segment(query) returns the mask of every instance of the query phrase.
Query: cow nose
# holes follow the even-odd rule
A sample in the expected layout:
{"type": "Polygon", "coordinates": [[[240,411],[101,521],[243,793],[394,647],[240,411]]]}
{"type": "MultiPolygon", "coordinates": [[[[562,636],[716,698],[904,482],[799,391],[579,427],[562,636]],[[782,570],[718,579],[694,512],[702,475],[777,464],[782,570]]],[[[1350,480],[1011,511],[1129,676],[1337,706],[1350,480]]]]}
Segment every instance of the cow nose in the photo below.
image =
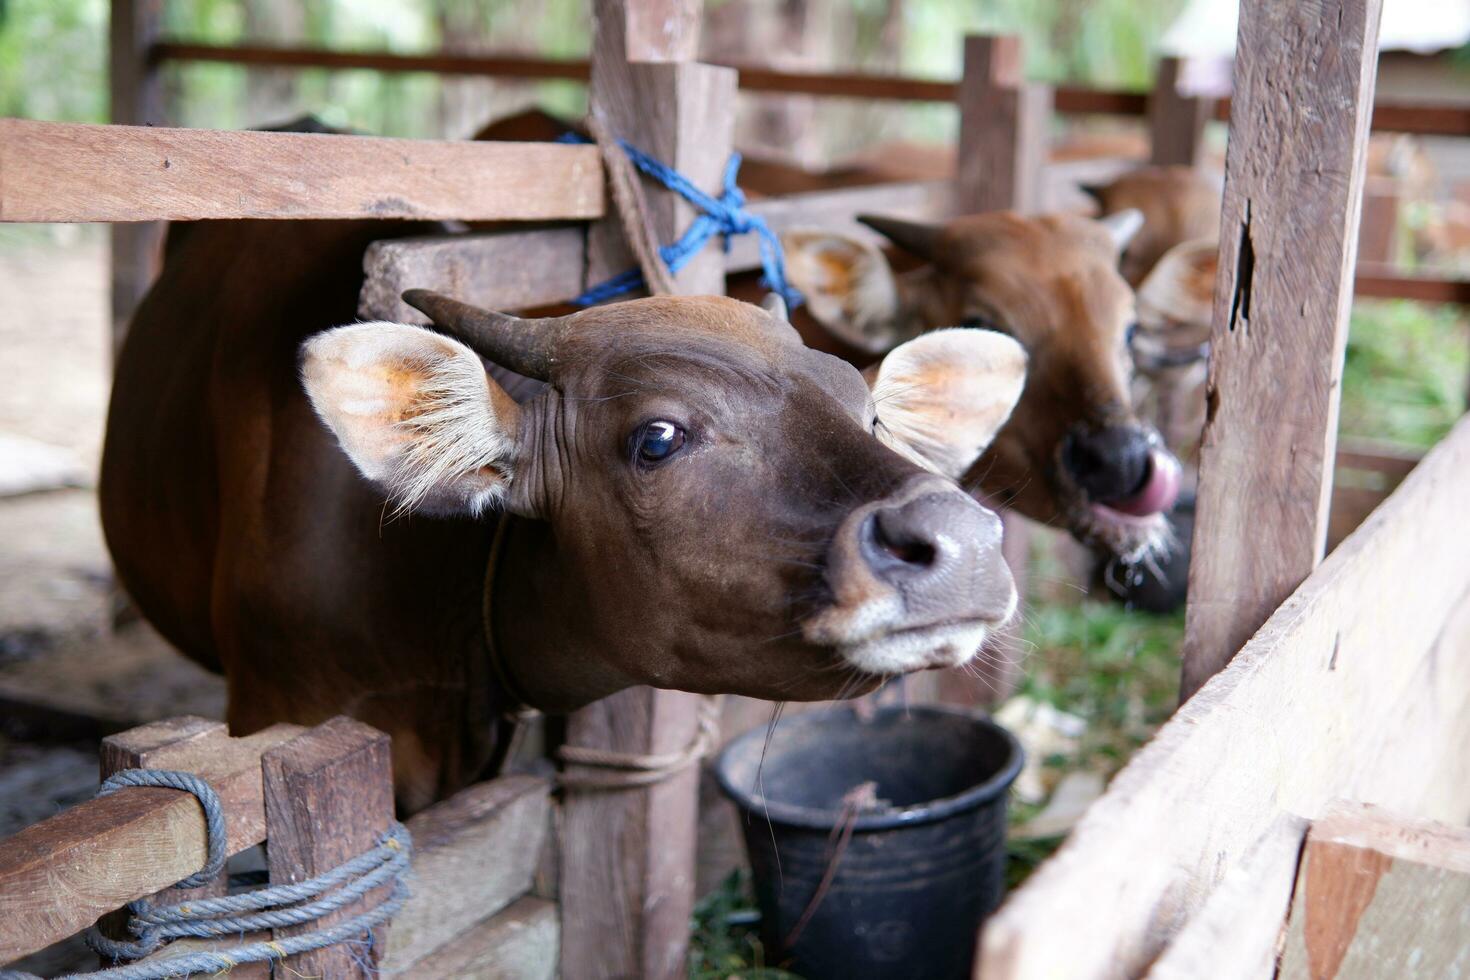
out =
{"type": "Polygon", "coordinates": [[[863,558],[876,577],[902,591],[911,606],[942,605],[977,598],[967,594],[983,581],[1002,579],[1009,586],[1009,577],[1000,554],[1001,529],[998,518],[965,494],[953,491],[936,491],[878,508],[869,515],[860,532],[863,558]]]}
{"type": "Polygon", "coordinates": [[[1076,484],[1094,501],[1105,502],[1126,498],[1138,493],[1148,478],[1151,443],[1145,431],[1135,426],[1108,426],[1096,429],[1075,431],[1067,436],[1062,448],[1062,463],[1076,484]]]}

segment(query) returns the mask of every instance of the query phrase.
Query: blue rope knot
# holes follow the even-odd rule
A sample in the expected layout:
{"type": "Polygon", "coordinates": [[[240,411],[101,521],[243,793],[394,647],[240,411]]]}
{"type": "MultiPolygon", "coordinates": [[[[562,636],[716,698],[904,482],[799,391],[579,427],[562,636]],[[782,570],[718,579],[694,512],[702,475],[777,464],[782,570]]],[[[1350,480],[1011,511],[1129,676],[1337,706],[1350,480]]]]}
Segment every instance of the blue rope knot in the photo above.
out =
{"type": "MultiPolygon", "coordinates": [[[[802,295],[786,280],[784,255],[779,238],[762,216],[745,211],[746,196],[737,183],[742,156],[733,152],[723,172],[721,195],[717,198],[701,190],[681,173],[640,150],[625,140],[619,138],[618,143],[639,170],[686,200],[701,212],[676,242],[660,247],[659,254],[671,272],[677,274],[716,234],[721,235],[724,252],[729,253],[731,236],[756,233],[763,272],[762,284],[782,296],[790,310],[802,303],[802,295]]],[[[573,301],[576,305],[589,306],[646,286],[642,272],[635,267],[589,289],[573,301]]],[[[563,142],[590,142],[579,134],[567,133],[558,139],[563,142]]]]}

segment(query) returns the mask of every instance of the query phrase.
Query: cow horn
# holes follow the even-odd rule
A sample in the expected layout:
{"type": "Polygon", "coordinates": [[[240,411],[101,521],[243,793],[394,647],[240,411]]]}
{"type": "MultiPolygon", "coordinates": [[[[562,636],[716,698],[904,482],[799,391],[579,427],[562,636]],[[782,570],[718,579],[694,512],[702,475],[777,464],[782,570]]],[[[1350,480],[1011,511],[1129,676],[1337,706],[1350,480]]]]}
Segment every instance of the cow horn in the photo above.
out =
{"type": "Polygon", "coordinates": [[[562,318],[523,319],[508,314],[481,309],[427,289],[411,289],[403,293],[403,300],[429,317],[435,325],[459,338],[484,357],[523,376],[548,382],[562,318]]]}
{"type": "Polygon", "coordinates": [[[870,215],[858,215],[857,220],[881,234],[900,247],[922,258],[933,259],[938,249],[938,240],[941,230],[939,226],[870,215]]]}
{"type": "Polygon", "coordinates": [[[1142,227],[1145,220],[1143,213],[1137,209],[1129,208],[1112,213],[1097,220],[1104,225],[1118,250],[1123,251],[1142,227]]]}

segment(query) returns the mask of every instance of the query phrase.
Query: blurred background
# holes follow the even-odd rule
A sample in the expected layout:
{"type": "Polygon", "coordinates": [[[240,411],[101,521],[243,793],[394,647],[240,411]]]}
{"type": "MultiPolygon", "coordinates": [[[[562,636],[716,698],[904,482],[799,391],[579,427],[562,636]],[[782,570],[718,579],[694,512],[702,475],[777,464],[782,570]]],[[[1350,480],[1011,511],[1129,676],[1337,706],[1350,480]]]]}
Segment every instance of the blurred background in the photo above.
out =
{"type": "MultiPolygon", "coordinates": [[[[0,226],[0,494],[0,836],[92,794],[99,731],[181,713],[221,714],[222,683],[167,651],[116,597],[92,495],[110,380],[109,242],[104,226],[0,226]]],[[[1235,4],[1208,0],[707,0],[702,44],[705,60],[806,72],[856,72],[950,81],[959,76],[962,36],[973,31],[1022,35],[1029,79],[1105,90],[1148,91],[1164,54],[1189,58],[1186,85],[1215,96],[1228,93],[1235,4]]],[[[1050,739],[1019,810],[1022,821],[1042,810],[1061,782],[1080,772],[1099,787],[1174,708],[1182,614],[1150,617],[1089,593],[1052,535],[1036,537],[1034,601],[1025,626],[1025,678],[1010,723],[1050,739]]],[[[579,81],[491,79],[361,70],[286,69],[171,61],[161,69],[165,115],[173,125],[238,129],[279,123],[310,113],[331,126],[402,137],[467,138],[491,120],[536,107],[573,121],[585,110],[585,88],[579,81]]],[[[169,0],[163,4],[163,36],[202,44],[252,44],[411,54],[515,54],[560,59],[585,59],[590,36],[585,0],[169,0]]],[[[1341,414],[1341,432],[1416,452],[1434,444],[1463,412],[1470,373],[1470,318],[1464,305],[1362,299],[1354,307],[1341,414]]],[[[884,162],[902,155],[941,175],[951,166],[958,114],[946,104],[745,93],[740,98],[737,144],[749,156],[818,170],[884,162]]],[[[1379,134],[1370,152],[1371,187],[1393,205],[1374,225],[1373,259],[1387,270],[1463,280],[1470,272],[1470,138],[1379,134]]],[[[0,0],[0,115],[75,122],[107,122],[109,4],[104,0],[0,0]]],[[[1378,101],[1470,106],[1470,0],[1386,0],[1378,101]]],[[[1059,114],[1050,133],[1054,159],[1148,159],[1146,119],[1059,114]]],[[[736,882],[702,906],[697,966],[722,976],[749,957],[750,937],[726,928],[747,901],[736,882]]],[[[1016,841],[1019,874],[1055,845],[1059,831],[1016,841]]],[[[1210,124],[1205,167],[1223,169],[1225,126],[1210,124]]]]}

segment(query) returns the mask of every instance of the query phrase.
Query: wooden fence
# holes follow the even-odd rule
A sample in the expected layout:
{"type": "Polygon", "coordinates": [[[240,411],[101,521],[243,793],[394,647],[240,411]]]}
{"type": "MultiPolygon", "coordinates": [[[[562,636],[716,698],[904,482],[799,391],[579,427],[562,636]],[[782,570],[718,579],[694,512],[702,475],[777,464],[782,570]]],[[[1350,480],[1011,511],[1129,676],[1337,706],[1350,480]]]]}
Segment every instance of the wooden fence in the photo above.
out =
{"type": "MultiPolygon", "coordinates": [[[[1292,8],[1290,18],[1343,17],[1331,58],[1299,58],[1286,39],[1323,35],[1307,22],[1288,32],[1268,25],[1267,0],[1245,0],[1232,132],[1249,147],[1267,99],[1262,78],[1295,93],[1275,132],[1296,156],[1329,160],[1343,183],[1318,187],[1305,166],[1274,176],[1252,153],[1232,154],[1211,382],[1219,393],[1205,437],[1196,567],[1187,676],[1205,685],[1087,816],[1067,846],[1005,906],[986,929],[980,956],[985,978],[1141,975],[1219,948],[1224,934],[1245,953],[1282,914],[1240,902],[1239,876],[1277,896],[1294,877],[1303,824],[1338,796],[1461,821],[1465,816],[1470,567],[1460,522],[1470,461],[1470,430],[1463,422],[1320,568],[1335,450],[1336,403],[1363,170],[1379,0],[1292,8]],[[1267,566],[1271,598],[1245,609],[1234,599],[1242,573],[1267,566]],[[1285,378],[1314,378],[1309,407],[1299,411],[1285,378]],[[1301,255],[1310,256],[1311,291],[1294,290],[1301,255]],[[1330,127],[1299,126],[1293,113],[1342,121],[1330,127]],[[1253,915],[1248,934],[1217,931],[1253,915]],[[1296,221],[1299,200],[1312,202],[1313,221],[1296,221]],[[1349,67],[1325,78],[1323,64],[1349,67]]],[[[562,299],[631,260],[601,192],[601,166],[587,150],[531,144],[490,147],[343,137],[82,127],[6,121],[0,157],[0,218],[157,222],[176,216],[300,218],[428,216],[565,219],[582,225],[381,244],[370,252],[362,306],[374,315],[396,315],[399,286],[441,287],[452,271],[465,299],[511,308],[562,299]],[[546,276],[502,272],[505,250],[545,255],[546,276]],[[32,168],[42,160],[59,175],[56,192],[39,194],[32,168]],[[222,150],[262,163],[257,180],[247,185],[222,150]],[[272,163],[283,152],[312,160],[298,173],[272,163]],[[486,173],[516,182],[517,194],[502,196],[486,173]],[[94,180],[90,199],[66,189],[94,180]]],[[[566,794],[543,880],[560,882],[560,969],[565,976],[679,976],[693,891],[693,771],[649,789],[566,794]]],[[[528,892],[534,844],[546,828],[547,784],[513,778],[476,787],[416,818],[420,878],[446,882],[430,904],[404,911],[389,934],[384,966],[415,976],[473,975],[477,956],[504,955],[520,935],[556,945],[558,910],[528,892]],[[470,893],[469,868],[506,875],[495,894],[470,893]],[[490,823],[525,835],[509,846],[490,823]]],[[[198,868],[201,833],[192,802],[142,789],[85,805],[0,846],[0,897],[29,903],[23,916],[0,916],[0,959],[70,932],[96,914],[198,868]],[[127,800],[149,800],[150,841],[176,841],[180,854],[142,875],[116,873],[84,909],[18,890],[58,862],[57,842],[96,854],[128,851],[115,822],[127,800]]],[[[620,134],[712,188],[729,147],[735,76],[729,69],[694,64],[690,31],[649,31],[647,26],[698,19],[691,3],[596,0],[592,99],[620,134]]],[[[971,38],[959,94],[964,154],[956,184],[849,189],[760,203],[768,218],[809,223],[874,208],[924,213],[1025,203],[1041,114],[1067,99],[1018,79],[1015,41],[971,38]]],[[[568,724],[571,744],[645,754],[683,747],[694,733],[691,697],[639,688],[577,713],[568,724]]],[[[157,2],[118,0],[114,49],[137,52],[143,68],[114,65],[121,116],[142,123],[153,110],[157,2]]],[[[275,728],[247,747],[243,769],[198,771],[225,781],[243,817],[241,847],[269,835],[269,795],[252,796],[253,753],[277,751],[270,739],[311,737],[275,728]]],[[[678,277],[679,291],[719,292],[725,269],[748,267],[751,255],[709,248],[678,277]]],[[[649,202],[657,236],[669,241],[690,219],[683,203],[662,193],[649,202]]],[[[356,725],[353,785],[378,785],[377,743],[356,725]]]]}

